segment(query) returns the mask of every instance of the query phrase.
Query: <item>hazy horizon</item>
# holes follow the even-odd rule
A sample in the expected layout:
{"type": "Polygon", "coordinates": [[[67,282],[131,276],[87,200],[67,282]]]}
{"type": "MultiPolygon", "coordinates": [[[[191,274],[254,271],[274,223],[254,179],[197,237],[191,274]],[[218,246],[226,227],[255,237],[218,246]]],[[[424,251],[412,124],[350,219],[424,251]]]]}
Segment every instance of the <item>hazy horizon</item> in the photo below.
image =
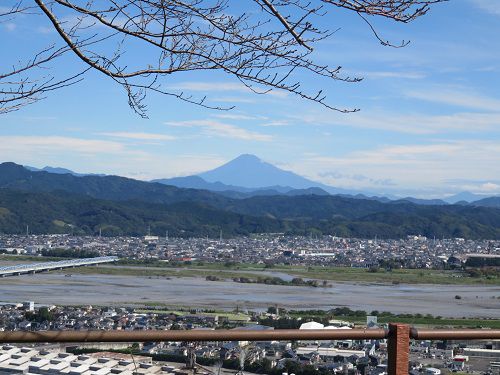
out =
{"type": "MultiPolygon", "coordinates": [[[[121,176],[148,182],[153,182],[156,180],[163,180],[172,178],[196,176],[201,178],[205,181],[211,183],[217,182],[229,186],[249,188],[266,188],[274,186],[291,187],[295,189],[306,188],[306,187],[291,186],[294,184],[286,184],[266,183],[258,184],[254,186],[250,186],[246,183],[242,183],[227,181],[223,178],[222,179],[212,178],[209,179],[205,178],[204,174],[220,168],[244,156],[256,157],[261,162],[268,164],[265,160],[260,159],[257,155],[249,154],[242,154],[233,159],[226,161],[221,165],[217,166],[213,169],[189,175],[173,176],[169,176],[151,180],[147,179],[141,179],[128,176],[121,176]]],[[[353,190],[352,194],[360,194],[385,196],[391,198],[401,198],[411,196],[415,198],[430,199],[443,199],[459,195],[462,193],[470,193],[479,197],[477,199],[498,195],[492,194],[477,193],[469,191],[458,191],[435,195],[430,196],[405,194],[402,192],[391,192],[387,193],[371,190],[353,190]]],[[[62,168],[72,173],[83,176],[86,175],[107,175],[101,173],[98,171],[79,171],[68,168],[62,168]]],[[[24,165],[24,167],[33,168],[41,171],[45,168],[50,169],[62,169],[58,166],[46,166],[24,165]]],[[[314,187],[317,186],[321,188],[322,183],[314,180],[309,180],[317,185],[311,183],[310,187],[314,187]]],[[[281,171],[294,173],[293,171],[283,170],[281,171]]],[[[338,188],[338,186],[334,186],[326,185],[333,188],[338,188]]],[[[121,175],[111,173],[110,175],[120,176],[121,175]]],[[[257,171],[251,171],[248,173],[257,173],[257,171]]],[[[49,174],[54,172],[49,170],[49,174]]],[[[297,176],[304,177],[304,176],[297,175],[297,176]]]]}

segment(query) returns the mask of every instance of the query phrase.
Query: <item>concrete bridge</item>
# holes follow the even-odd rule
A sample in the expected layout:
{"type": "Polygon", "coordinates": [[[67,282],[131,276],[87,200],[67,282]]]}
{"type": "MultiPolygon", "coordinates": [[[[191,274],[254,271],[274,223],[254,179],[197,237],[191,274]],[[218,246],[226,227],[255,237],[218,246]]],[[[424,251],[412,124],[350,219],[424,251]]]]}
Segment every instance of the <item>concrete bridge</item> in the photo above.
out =
{"type": "Polygon", "coordinates": [[[39,272],[54,270],[61,270],[67,268],[73,268],[83,266],[95,265],[117,261],[119,258],[115,256],[107,256],[103,257],[87,258],[47,262],[28,264],[22,264],[11,266],[0,267],[0,277],[11,276],[17,276],[23,274],[33,274],[39,272]]]}

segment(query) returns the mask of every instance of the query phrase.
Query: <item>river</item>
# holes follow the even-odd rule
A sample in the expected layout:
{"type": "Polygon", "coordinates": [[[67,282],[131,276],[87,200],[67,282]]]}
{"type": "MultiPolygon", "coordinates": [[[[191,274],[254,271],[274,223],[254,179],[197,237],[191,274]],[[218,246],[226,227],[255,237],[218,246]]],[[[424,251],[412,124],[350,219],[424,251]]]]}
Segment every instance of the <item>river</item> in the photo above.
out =
{"type": "Polygon", "coordinates": [[[395,313],[416,313],[438,315],[445,317],[461,317],[500,318],[500,286],[481,286],[384,284],[343,282],[333,282],[332,287],[322,288],[235,283],[230,281],[209,282],[202,278],[190,277],[177,278],[104,275],[84,275],[74,274],[70,277],[55,272],[0,279],[0,302],[12,302],[33,301],[44,304],[79,305],[83,304],[106,305],[137,305],[154,302],[165,304],[170,306],[203,307],[211,307],[225,309],[234,309],[237,305],[240,309],[261,310],[276,304],[285,308],[308,309],[328,309],[333,307],[344,306],[369,312],[373,310],[388,311],[395,313]],[[461,298],[455,299],[458,294],[461,298]]]}

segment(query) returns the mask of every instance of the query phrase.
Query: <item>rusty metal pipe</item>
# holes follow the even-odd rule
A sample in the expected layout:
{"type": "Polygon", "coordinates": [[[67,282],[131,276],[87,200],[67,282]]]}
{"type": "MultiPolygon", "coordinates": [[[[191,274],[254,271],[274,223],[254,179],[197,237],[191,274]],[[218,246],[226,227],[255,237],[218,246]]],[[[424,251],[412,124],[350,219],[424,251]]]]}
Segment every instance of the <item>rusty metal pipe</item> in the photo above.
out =
{"type": "Polygon", "coordinates": [[[420,329],[412,328],[410,331],[410,337],[414,339],[427,340],[443,339],[452,340],[468,340],[491,339],[500,339],[500,330],[496,329],[420,329]]]}
{"type": "Polygon", "coordinates": [[[74,342],[140,342],[153,341],[157,342],[168,341],[263,341],[286,340],[325,340],[348,339],[382,339],[387,337],[387,331],[382,329],[322,330],[239,330],[158,330],[136,331],[38,331],[34,332],[14,331],[0,332],[0,343],[16,343],[59,342],[63,343],[74,342]]]}
{"type": "Polygon", "coordinates": [[[410,327],[408,324],[394,323],[389,323],[388,344],[388,361],[387,363],[388,375],[403,375],[408,374],[409,362],[410,327]]]}

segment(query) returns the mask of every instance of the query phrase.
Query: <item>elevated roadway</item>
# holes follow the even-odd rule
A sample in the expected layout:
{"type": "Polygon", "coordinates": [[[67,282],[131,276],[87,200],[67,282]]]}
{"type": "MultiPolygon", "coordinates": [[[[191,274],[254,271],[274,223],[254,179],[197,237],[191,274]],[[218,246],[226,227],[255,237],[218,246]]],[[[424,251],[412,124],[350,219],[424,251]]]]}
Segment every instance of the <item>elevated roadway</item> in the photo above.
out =
{"type": "Polygon", "coordinates": [[[22,264],[11,266],[0,267],[0,277],[13,276],[18,276],[22,274],[31,274],[53,270],[61,270],[67,268],[73,268],[83,266],[98,265],[98,264],[114,262],[118,260],[119,258],[115,256],[106,256],[104,257],[86,258],[57,261],[28,264],[22,264]]]}

